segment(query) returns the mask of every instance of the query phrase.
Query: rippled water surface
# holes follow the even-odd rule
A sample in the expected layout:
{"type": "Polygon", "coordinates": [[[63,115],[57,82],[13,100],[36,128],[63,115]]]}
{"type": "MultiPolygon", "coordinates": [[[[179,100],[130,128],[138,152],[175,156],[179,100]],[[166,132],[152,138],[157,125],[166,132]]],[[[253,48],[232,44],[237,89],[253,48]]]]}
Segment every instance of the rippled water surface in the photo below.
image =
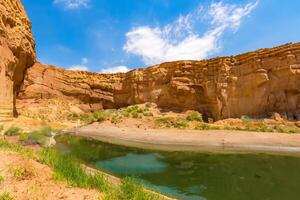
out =
{"type": "Polygon", "coordinates": [[[292,156],[283,156],[260,154],[209,154],[186,152],[161,152],[149,151],[108,144],[93,140],[89,140],[78,137],[66,136],[60,136],[56,147],[60,152],[70,154],[85,163],[93,167],[98,168],[120,177],[129,176],[134,176],[150,187],[161,192],[179,199],[194,200],[253,200],[300,200],[300,157],[292,156]]]}

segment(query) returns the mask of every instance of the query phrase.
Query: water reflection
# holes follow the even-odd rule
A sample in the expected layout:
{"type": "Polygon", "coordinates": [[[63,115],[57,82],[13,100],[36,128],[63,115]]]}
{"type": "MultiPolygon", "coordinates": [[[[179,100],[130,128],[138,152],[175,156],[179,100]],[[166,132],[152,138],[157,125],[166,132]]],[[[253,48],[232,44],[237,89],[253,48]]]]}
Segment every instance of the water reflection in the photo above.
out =
{"type": "Polygon", "coordinates": [[[166,194],[172,195],[180,199],[195,200],[254,200],[280,200],[284,199],[293,200],[298,200],[300,195],[300,158],[288,156],[274,156],[262,154],[204,154],[188,152],[153,152],[102,143],[97,141],[88,140],[76,137],[65,136],[58,139],[58,143],[57,148],[62,152],[69,153],[89,165],[106,170],[108,172],[121,177],[128,175],[137,177],[144,183],[166,194]]]}

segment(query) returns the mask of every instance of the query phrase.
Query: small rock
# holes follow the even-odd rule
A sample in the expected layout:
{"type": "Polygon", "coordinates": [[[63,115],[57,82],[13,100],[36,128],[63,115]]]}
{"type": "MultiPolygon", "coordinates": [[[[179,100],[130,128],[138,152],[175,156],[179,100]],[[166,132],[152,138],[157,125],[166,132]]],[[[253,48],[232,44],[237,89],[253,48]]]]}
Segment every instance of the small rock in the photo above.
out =
{"type": "Polygon", "coordinates": [[[273,115],[270,117],[276,121],[283,121],[283,119],[279,113],[275,112],[271,114],[273,115]]]}

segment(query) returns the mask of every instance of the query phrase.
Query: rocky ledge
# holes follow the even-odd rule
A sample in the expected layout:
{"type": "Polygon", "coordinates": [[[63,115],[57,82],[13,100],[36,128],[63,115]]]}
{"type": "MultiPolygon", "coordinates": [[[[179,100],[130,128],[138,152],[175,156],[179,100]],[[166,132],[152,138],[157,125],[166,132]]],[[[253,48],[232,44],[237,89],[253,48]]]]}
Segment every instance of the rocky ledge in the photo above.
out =
{"type": "Polygon", "coordinates": [[[29,102],[34,102],[52,99],[76,100],[84,111],[91,111],[110,108],[118,108],[148,102],[154,102],[162,109],[175,111],[196,110],[204,114],[204,118],[214,118],[215,120],[240,117],[244,115],[251,117],[267,117],[276,111],[286,118],[293,120],[300,120],[300,43],[294,43],[273,48],[263,49],[235,56],[215,58],[201,61],[180,61],[164,63],[143,69],[133,70],[127,73],[111,74],[104,74],[76,71],[69,71],[52,66],[37,63],[28,70],[18,98],[18,105],[21,107],[29,102]]]}

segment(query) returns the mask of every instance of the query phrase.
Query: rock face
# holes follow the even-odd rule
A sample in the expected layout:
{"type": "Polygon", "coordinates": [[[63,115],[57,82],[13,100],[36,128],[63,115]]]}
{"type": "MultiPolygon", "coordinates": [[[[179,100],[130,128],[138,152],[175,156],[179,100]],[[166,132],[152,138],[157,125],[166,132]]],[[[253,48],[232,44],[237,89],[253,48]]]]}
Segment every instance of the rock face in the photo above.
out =
{"type": "Polygon", "coordinates": [[[87,72],[68,71],[54,67],[37,63],[28,70],[17,102],[21,105],[27,102],[46,100],[57,98],[68,100],[76,100],[90,110],[95,110],[103,108],[118,108],[140,103],[155,102],[160,108],[179,111],[196,110],[204,114],[205,119],[212,116],[215,120],[246,115],[252,117],[265,117],[275,112],[289,119],[300,120],[300,43],[295,43],[268,49],[264,49],[235,56],[217,58],[200,61],[184,61],[170,62],[142,69],[134,70],[124,74],[107,75],[87,72]]]}
{"type": "Polygon", "coordinates": [[[35,46],[31,31],[31,24],[20,1],[21,0],[1,0],[0,3],[0,91],[0,121],[6,120],[14,116],[14,111],[16,96],[23,81],[26,69],[34,64],[35,60],[35,46]]]}

